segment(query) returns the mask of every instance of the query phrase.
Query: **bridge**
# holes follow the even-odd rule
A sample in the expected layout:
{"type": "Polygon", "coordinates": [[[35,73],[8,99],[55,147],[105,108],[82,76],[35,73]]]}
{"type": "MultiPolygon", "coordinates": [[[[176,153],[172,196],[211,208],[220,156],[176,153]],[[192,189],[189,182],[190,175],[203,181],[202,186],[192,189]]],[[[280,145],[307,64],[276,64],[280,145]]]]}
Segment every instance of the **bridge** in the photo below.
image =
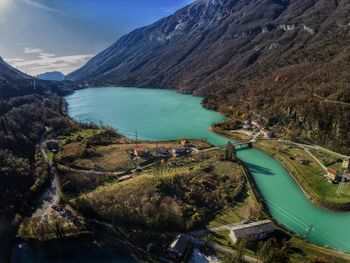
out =
{"type": "MultiPolygon", "coordinates": [[[[236,143],[231,144],[237,149],[238,147],[238,149],[247,148],[253,148],[253,140],[250,140],[248,141],[236,143]]],[[[227,145],[226,144],[224,145],[218,146],[218,148],[226,148],[227,145]]]]}
{"type": "MultiPolygon", "coordinates": [[[[257,141],[260,134],[260,132],[256,133],[253,138],[248,141],[232,143],[234,147],[239,149],[246,148],[248,149],[253,148],[253,143],[255,143],[257,141]]],[[[223,149],[227,147],[227,144],[223,145],[210,148],[201,151],[204,152],[215,150],[223,149]]],[[[228,140],[229,142],[229,139],[228,140]]]]}

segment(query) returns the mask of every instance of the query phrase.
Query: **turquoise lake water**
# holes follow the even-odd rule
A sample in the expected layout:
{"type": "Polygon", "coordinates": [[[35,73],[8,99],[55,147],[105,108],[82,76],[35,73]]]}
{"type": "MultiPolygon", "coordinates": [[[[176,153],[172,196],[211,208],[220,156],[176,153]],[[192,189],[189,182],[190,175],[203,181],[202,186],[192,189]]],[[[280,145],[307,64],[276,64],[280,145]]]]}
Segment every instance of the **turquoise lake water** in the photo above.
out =
{"type": "MultiPolygon", "coordinates": [[[[134,139],[136,130],[140,139],[159,140],[165,140],[183,138],[193,138],[204,139],[213,144],[220,145],[227,143],[227,139],[212,132],[207,128],[212,124],[223,120],[224,116],[212,111],[204,109],[201,105],[201,98],[181,94],[168,90],[125,88],[112,88],[108,87],[80,90],[66,97],[69,107],[69,114],[74,118],[81,121],[107,124],[116,128],[123,134],[134,139]]],[[[288,173],[280,163],[267,155],[255,149],[239,150],[238,157],[246,163],[257,185],[260,192],[264,198],[272,216],[280,223],[293,232],[300,234],[314,243],[350,252],[350,212],[333,212],[324,210],[317,207],[310,202],[288,173]]]]}

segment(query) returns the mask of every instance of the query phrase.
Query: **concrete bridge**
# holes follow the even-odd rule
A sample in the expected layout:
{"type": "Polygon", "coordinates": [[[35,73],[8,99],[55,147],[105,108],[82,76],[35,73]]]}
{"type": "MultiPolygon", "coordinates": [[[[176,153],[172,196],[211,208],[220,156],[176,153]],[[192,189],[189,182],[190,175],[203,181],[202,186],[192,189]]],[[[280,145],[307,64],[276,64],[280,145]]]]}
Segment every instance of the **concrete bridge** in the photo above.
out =
{"type": "MultiPolygon", "coordinates": [[[[251,140],[249,141],[241,142],[237,143],[233,143],[233,145],[236,149],[239,148],[237,149],[246,148],[253,148],[253,141],[251,140]]],[[[226,148],[227,145],[220,145],[222,146],[217,146],[220,148],[226,148]]]]}

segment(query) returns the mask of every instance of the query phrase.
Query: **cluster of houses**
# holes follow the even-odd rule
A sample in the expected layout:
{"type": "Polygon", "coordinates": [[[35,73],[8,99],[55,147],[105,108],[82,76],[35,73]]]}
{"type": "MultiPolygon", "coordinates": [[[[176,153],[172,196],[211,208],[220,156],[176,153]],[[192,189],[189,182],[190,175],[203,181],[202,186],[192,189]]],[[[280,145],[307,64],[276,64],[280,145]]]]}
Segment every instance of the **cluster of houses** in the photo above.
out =
{"type": "Polygon", "coordinates": [[[192,143],[188,140],[181,140],[181,145],[172,149],[163,146],[157,147],[156,147],[155,151],[151,151],[143,147],[138,147],[134,148],[130,155],[131,158],[134,159],[140,158],[146,160],[157,160],[166,161],[173,157],[186,157],[190,156],[193,152],[198,151],[192,143]]]}
{"type": "Polygon", "coordinates": [[[350,182],[350,158],[345,158],[342,165],[343,170],[342,172],[334,168],[328,168],[327,171],[326,177],[330,182],[334,183],[338,183],[342,181],[343,180],[346,182],[350,182]]]}
{"type": "Polygon", "coordinates": [[[265,127],[260,123],[256,121],[251,121],[253,120],[249,119],[248,120],[244,122],[243,127],[244,130],[251,131],[260,132],[264,137],[269,139],[274,137],[274,135],[272,131],[265,127]]]}

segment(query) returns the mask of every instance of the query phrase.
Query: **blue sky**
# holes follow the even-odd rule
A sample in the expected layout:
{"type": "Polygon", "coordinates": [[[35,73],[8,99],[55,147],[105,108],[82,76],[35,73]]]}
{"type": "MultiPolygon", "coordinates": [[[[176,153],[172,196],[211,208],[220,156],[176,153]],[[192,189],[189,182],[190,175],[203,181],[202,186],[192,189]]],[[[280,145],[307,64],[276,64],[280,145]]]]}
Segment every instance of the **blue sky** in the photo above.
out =
{"type": "Polygon", "coordinates": [[[35,75],[46,71],[59,70],[66,74],[83,65],[87,60],[113,43],[121,36],[138,27],[150,24],[161,18],[169,15],[183,6],[189,4],[193,0],[0,0],[0,54],[7,62],[23,71],[35,75]]]}

